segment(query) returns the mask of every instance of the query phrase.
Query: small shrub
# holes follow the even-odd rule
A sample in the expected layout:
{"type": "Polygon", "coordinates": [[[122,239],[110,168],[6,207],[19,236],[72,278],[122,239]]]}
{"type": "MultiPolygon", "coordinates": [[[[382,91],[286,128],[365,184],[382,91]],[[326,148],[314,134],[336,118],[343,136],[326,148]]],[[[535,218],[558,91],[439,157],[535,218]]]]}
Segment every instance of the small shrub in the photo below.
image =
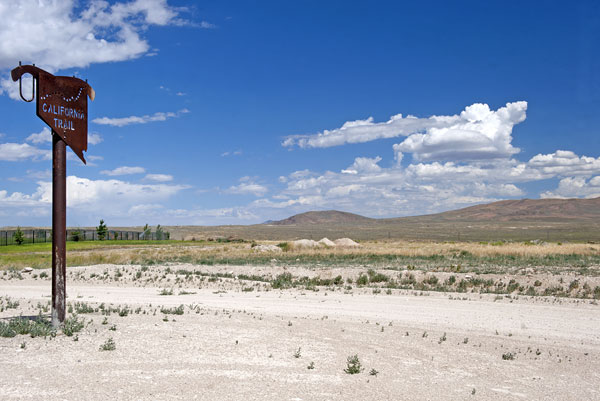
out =
{"type": "Polygon", "coordinates": [[[172,289],[168,289],[164,288],[165,289],[161,289],[158,295],[164,296],[173,295],[173,291],[172,289]]]}
{"type": "Polygon", "coordinates": [[[161,308],[161,312],[164,314],[168,314],[183,315],[184,313],[184,306],[182,303],[181,305],[175,308],[161,308]]]}
{"type": "Polygon", "coordinates": [[[345,373],[350,374],[356,374],[361,373],[364,369],[361,364],[361,363],[357,354],[355,354],[355,355],[347,357],[347,366],[344,370],[345,373]]]}
{"type": "Polygon", "coordinates": [[[283,289],[292,287],[293,282],[292,284],[293,277],[291,273],[287,272],[280,274],[272,281],[271,282],[272,288],[277,289],[283,289]]]}
{"type": "Polygon", "coordinates": [[[101,345],[99,349],[101,350],[99,351],[112,351],[116,349],[116,345],[112,337],[111,337],[107,339],[106,342],[101,345]]]}
{"type": "Polygon", "coordinates": [[[422,281],[425,283],[432,286],[437,284],[439,280],[438,280],[437,276],[432,275],[430,276],[429,276],[425,279],[422,281]]]}
{"type": "Polygon", "coordinates": [[[300,358],[301,356],[301,347],[300,347],[294,352],[293,356],[296,358],[300,358]]]}
{"type": "Polygon", "coordinates": [[[502,358],[504,360],[514,360],[515,356],[515,354],[511,352],[508,352],[504,354],[503,353],[502,358]]]}
{"type": "Polygon", "coordinates": [[[283,250],[285,252],[289,251],[291,250],[291,246],[290,243],[286,242],[282,242],[276,245],[283,250]]]}
{"type": "Polygon", "coordinates": [[[61,327],[64,334],[69,337],[83,329],[85,325],[84,323],[84,319],[79,319],[77,315],[73,315],[64,321],[61,327]]]}
{"type": "Polygon", "coordinates": [[[364,274],[361,274],[356,281],[356,284],[359,286],[364,286],[368,284],[369,280],[368,276],[364,274]]]}

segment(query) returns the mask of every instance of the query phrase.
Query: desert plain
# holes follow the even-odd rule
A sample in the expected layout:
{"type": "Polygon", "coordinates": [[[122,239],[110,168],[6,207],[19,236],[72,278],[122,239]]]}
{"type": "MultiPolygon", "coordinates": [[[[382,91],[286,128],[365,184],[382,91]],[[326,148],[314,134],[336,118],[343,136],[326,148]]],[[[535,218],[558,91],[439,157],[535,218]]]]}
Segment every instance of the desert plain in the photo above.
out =
{"type": "Polygon", "coordinates": [[[288,243],[219,243],[174,241],[170,243],[123,243],[99,248],[94,244],[70,244],[67,280],[68,326],[53,330],[48,326],[51,286],[45,247],[4,249],[0,285],[0,400],[351,400],[600,400],[600,284],[599,245],[591,244],[514,243],[510,244],[367,242],[348,248],[295,249],[288,243]]]}

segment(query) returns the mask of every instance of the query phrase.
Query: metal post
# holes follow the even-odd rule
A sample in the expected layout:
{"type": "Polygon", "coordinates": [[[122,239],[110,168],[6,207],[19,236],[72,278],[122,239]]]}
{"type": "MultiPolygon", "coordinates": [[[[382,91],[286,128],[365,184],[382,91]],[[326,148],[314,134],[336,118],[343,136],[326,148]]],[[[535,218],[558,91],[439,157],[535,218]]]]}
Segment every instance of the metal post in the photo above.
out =
{"type": "Polygon", "coordinates": [[[66,144],[57,134],[53,132],[53,180],[52,227],[53,231],[52,240],[52,324],[55,328],[65,320],[66,310],[66,209],[66,144]]]}

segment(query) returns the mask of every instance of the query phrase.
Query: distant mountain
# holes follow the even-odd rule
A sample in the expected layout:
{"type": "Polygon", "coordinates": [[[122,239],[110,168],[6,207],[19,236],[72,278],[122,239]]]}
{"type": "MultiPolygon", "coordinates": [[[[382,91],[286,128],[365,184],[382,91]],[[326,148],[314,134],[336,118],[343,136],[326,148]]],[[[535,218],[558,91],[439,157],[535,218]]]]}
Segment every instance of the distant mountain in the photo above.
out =
{"type": "Polygon", "coordinates": [[[569,221],[591,221],[600,222],[600,197],[591,199],[535,199],[507,200],[473,206],[441,213],[420,216],[377,219],[369,218],[355,214],[335,210],[323,211],[314,211],[298,214],[279,221],[270,221],[263,223],[267,225],[284,226],[335,225],[349,225],[353,226],[402,223],[406,221],[427,223],[434,222],[492,222],[527,221],[537,222],[550,221],[554,222],[569,221]]]}
{"type": "Polygon", "coordinates": [[[327,211],[311,211],[295,215],[283,220],[277,221],[271,221],[265,224],[280,226],[295,225],[299,226],[310,225],[320,225],[324,224],[331,225],[354,225],[371,224],[377,221],[377,220],[351,213],[333,210],[327,211]]]}
{"type": "Polygon", "coordinates": [[[410,219],[417,219],[425,221],[487,221],[491,222],[508,221],[600,221],[600,197],[589,199],[535,199],[507,200],[473,206],[461,209],[435,214],[405,218],[383,219],[389,222],[410,219]]]}

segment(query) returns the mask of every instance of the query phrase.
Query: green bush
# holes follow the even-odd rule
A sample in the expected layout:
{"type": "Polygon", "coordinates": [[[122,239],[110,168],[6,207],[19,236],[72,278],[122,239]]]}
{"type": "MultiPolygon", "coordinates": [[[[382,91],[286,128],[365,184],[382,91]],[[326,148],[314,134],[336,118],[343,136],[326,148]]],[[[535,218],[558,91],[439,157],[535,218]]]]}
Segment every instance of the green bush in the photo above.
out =
{"type": "Polygon", "coordinates": [[[282,242],[277,245],[277,246],[283,250],[285,252],[290,251],[291,249],[291,245],[287,242],[282,242]]]}
{"type": "Polygon", "coordinates": [[[293,282],[292,284],[293,277],[291,273],[287,272],[280,274],[272,281],[271,282],[272,287],[275,289],[283,289],[292,287],[293,282]]]}
{"type": "Polygon", "coordinates": [[[347,357],[347,366],[344,370],[345,373],[350,374],[357,374],[363,371],[365,369],[362,366],[357,354],[355,354],[355,355],[347,357]]]}

